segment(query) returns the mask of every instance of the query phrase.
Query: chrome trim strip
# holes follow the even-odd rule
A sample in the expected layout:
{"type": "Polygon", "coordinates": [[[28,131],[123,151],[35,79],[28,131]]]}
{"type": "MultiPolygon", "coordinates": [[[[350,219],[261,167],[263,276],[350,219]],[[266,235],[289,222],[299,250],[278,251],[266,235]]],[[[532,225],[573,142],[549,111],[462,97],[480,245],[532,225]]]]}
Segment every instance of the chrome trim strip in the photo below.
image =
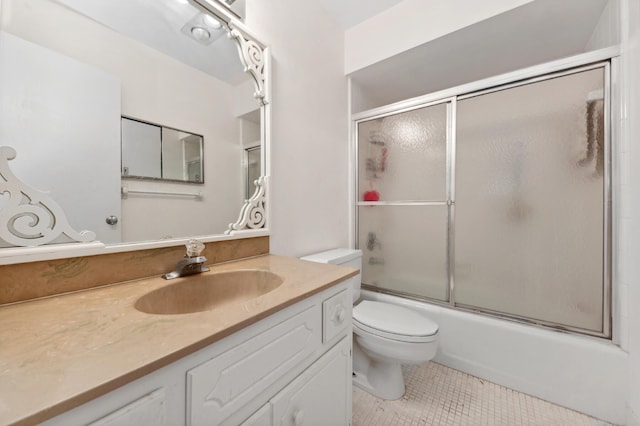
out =
{"type": "Polygon", "coordinates": [[[449,304],[455,307],[455,175],[456,171],[457,125],[457,99],[453,98],[449,106],[451,114],[449,120],[449,130],[450,134],[449,141],[448,165],[449,169],[448,192],[448,251],[447,258],[448,268],[449,304]]]}
{"type": "Polygon", "coordinates": [[[621,282],[618,278],[618,269],[615,263],[619,253],[618,235],[620,235],[620,222],[616,219],[620,218],[620,204],[619,189],[622,182],[621,170],[622,134],[622,125],[624,105],[623,96],[620,89],[621,74],[619,58],[611,58],[611,79],[610,84],[611,98],[609,104],[611,108],[610,144],[609,151],[611,158],[610,166],[611,170],[610,176],[611,182],[611,202],[610,211],[611,217],[610,250],[610,304],[611,338],[613,343],[625,348],[628,343],[625,338],[621,336],[621,331],[627,318],[621,318],[620,306],[617,302],[619,298],[618,288],[613,284],[621,282]]]}
{"type": "Polygon", "coordinates": [[[392,295],[424,303],[441,307],[483,316],[501,320],[514,322],[552,331],[576,333],[601,339],[603,338],[608,339],[607,336],[602,333],[590,330],[558,324],[551,322],[512,315],[485,309],[480,310],[471,306],[458,304],[454,306],[446,302],[436,299],[414,295],[398,291],[390,290],[366,284],[362,284],[362,289],[378,293],[392,295]]]}
{"type": "Polygon", "coordinates": [[[475,97],[510,89],[521,86],[535,83],[582,72],[603,67],[609,63],[603,62],[598,62],[588,65],[575,67],[573,68],[532,77],[497,86],[492,87],[482,90],[464,94],[457,97],[458,100],[464,100],[475,97]]]}
{"type": "Polygon", "coordinates": [[[591,336],[608,339],[608,336],[601,332],[582,328],[564,325],[548,321],[510,314],[482,308],[482,310],[467,305],[457,304],[454,308],[468,312],[516,322],[557,331],[578,333],[591,336]]]}
{"type": "MultiPolygon", "coordinates": [[[[357,204],[350,202],[351,200],[358,201],[357,186],[358,160],[356,146],[357,140],[354,138],[357,133],[357,125],[351,119],[349,123],[348,144],[348,200],[350,200],[348,204],[348,216],[349,220],[348,224],[349,240],[348,247],[356,247],[358,242],[355,238],[357,234],[357,204]]],[[[353,85],[351,77],[347,77],[348,99],[353,100],[353,85]]],[[[348,111],[350,117],[352,115],[351,110],[352,106],[351,102],[348,102],[348,111]]]]}
{"type": "Polygon", "coordinates": [[[603,334],[610,338],[612,337],[612,319],[611,309],[612,301],[611,297],[612,291],[612,208],[613,201],[612,196],[612,157],[611,153],[612,147],[611,108],[611,67],[610,63],[606,63],[604,69],[604,152],[603,181],[604,189],[603,212],[603,326],[603,334]]]}
{"type": "MultiPolygon", "coordinates": [[[[448,96],[446,97],[440,97],[422,102],[411,102],[405,106],[403,105],[404,101],[360,113],[357,113],[352,116],[352,120],[358,122],[369,121],[389,116],[437,105],[449,102],[454,96],[448,96]],[[368,112],[374,112],[371,114],[368,112]]],[[[420,99],[422,98],[415,98],[420,99]]]]}
{"type": "Polygon", "coordinates": [[[353,198],[355,206],[353,210],[353,217],[354,223],[353,230],[354,234],[353,239],[355,248],[359,248],[359,226],[360,228],[359,219],[359,176],[359,122],[353,121],[352,122],[353,129],[352,130],[354,163],[353,172],[353,198]]]}

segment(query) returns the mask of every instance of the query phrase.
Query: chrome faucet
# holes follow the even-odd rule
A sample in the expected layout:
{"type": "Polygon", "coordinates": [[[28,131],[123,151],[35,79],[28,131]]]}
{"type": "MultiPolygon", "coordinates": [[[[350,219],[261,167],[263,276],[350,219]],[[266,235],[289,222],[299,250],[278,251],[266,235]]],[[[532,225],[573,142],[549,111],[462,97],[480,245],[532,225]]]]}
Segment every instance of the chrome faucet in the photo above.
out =
{"type": "Polygon", "coordinates": [[[203,243],[197,240],[192,239],[187,242],[186,247],[186,256],[179,262],[177,264],[173,271],[161,276],[167,280],[198,273],[209,271],[208,267],[203,264],[207,261],[205,256],[200,255],[205,247],[203,243]]]}

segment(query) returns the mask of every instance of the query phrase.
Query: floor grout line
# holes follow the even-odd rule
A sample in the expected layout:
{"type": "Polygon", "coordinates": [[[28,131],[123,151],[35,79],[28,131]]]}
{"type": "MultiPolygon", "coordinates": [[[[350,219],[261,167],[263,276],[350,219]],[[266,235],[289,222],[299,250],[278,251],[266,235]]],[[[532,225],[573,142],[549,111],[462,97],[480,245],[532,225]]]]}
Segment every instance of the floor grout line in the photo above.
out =
{"type": "Polygon", "coordinates": [[[398,400],[390,401],[378,398],[354,386],[353,391],[353,426],[394,426],[398,425],[423,426],[477,426],[481,425],[530,426],[610,426],[610,424],[577,412],[444,366],[433,361],[419,366],[409,366],[403,369],[406,387],[406,394],[398,400]]]}

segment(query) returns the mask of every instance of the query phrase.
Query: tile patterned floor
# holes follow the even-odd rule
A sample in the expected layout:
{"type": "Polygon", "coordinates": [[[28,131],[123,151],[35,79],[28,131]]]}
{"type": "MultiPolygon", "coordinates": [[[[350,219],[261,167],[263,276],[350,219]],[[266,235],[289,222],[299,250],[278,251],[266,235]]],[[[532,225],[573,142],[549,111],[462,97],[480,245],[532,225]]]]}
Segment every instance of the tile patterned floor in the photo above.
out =
{"type": "Polygon", "coordinates": [[[412,366],[404,369],[406,392],[402,398],[396,401],[387,401],[377,398],[354,386],[353,395],[353,426],[372,426],[401,425],[432,426],[430,425],[463,426],[501,425],[508,426],[604,426],[609,424],[585,415],[469,375],[433,362],[418,366],[412,366]]]}

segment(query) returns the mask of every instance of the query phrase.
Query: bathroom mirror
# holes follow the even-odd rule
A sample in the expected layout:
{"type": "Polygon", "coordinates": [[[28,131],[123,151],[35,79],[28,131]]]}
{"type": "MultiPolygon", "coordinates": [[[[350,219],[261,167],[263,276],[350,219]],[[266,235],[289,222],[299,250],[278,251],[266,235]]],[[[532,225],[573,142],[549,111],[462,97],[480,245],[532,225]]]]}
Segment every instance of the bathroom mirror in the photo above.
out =
{"type": "Polygon", "coordinates": [[[155,179],[196,183],[204,183],[203,166],[203,136],[155,124],[124,117],[121,118],[122,178],[155,179]]]}
{"type": "MultiPolygon", "coordinates": [[[[22,184],[44,193],[59,205],[72,229],[94,231],[97,240],[108,245],[126,245],[135,249],[135,242],[181,241],[190,237],[218,239],[230,230],[255,229],[264,225],[229,227],[234,223],[246,223],[238,214],[246,212],[247,165],[245,159],[247,146],[261,146],[260,172],[254,174],[265,175],[267,98],[265,49],[233,15],[211,0],[4,0],[0,1],[0,146],[10,146],[17,154],[7,165],[22,184]],[[149,151],[149,147],[121,145],[121,117],[154,126],[161,140],[177,139],[171,148],[163,143],[149,151]],[[121,164],[121,159],[130,160],[132,155],[145,159],[140,163],[121,164]],[[156,179],[133,179],[133,175],[156,179]]],[[[10,198],[0,183],[0,209],[10,198]]],[[[64,243],[75,241],[63,235],[49,243],[64,243]]],[[[0,241],[0,248],[16,245],[0,241]]],[[[33,221],[43,220],[31,214],[33,221]]]]}

